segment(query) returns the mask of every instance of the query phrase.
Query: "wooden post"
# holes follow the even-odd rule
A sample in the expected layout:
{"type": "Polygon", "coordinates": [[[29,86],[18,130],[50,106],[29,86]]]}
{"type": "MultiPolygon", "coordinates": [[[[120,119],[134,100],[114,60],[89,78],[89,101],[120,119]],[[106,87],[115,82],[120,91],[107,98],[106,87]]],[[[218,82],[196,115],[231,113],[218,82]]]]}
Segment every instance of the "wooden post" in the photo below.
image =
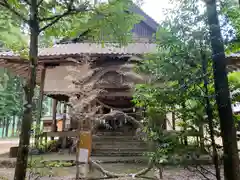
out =
{"type": "Polygon", "coordinates": [[[175,112],[172,112],[172,129],[175,130],[176,128],[176,119],[175,112]]]}
{"type": "Polygon", "coordinates": [[[48,146],[47,142],[48,138],[46,131],[44,134],[45,140],[45,152],[47,152],[48,148],[47,150],[48,146]]]}
{"type": "MultiPolygon", "coordinates": [[[[73,119],[74,118],[70,117],[70,127],[72,130],[73,127],[73,123],[74,125],[73,120],[73,119]]],[[[69,107],[69,114],[73,113],[72,112],[72,107],[69,107]]]]}
{"type": "MultiPolygon", "coordinates": [[[[63,116],[62,125],[62,131],[65,131],[66,125],[66,118],[67,108],[67,104],[68,103],[64,102],[63,116]]],[[[67,137],[63,137],[62,146],[62,148],[66,148],[66,143],[67,137]]]]}
{"type": "Polygon", "coordinates": [[[63,122],[62,127],[62,131],[65,131],[66,125],[66,120],[67,108],[67,104],[68,103],[64,102],[63,116],[63,122]]]}
{"type": "Polygon", "coordinates": [[[40,89],[39,95],[38,106],[38,112],[36,122],[35,142],[35,146],[38,147],[39,145],[39,135],[41,122],[42,112],[42,108],[44,93],[44,88],[45,78],[46,72],[46,68],[44,67],[41,72],[41,76],[40,89]]]}
{"type": "MultiPolygon", "coordinates": [[[[52,132],[56,132],[57,130],[57,121],[56,117],[57,111],[57,107],[58,101],[55,99],[53,99],[53,103],[52,110],[53,114],[52,119],[52,132]]],[[[51,137],[51,140],[54,140],[54,137],[51,137]]]]}
{"type": "Polygon", "coordinates": [[[78,148],[77,153],[77,165],[78,171],[77,169],[76,179],[80,178],[79,177],[79,164],[83,164],[83,166],[81,168],[80,172],[84,178],[87,174],[89,169],[88,167],[91,154],[92,144],[92,136],[91,131],[80,131],[79,140],[78,148]]]}

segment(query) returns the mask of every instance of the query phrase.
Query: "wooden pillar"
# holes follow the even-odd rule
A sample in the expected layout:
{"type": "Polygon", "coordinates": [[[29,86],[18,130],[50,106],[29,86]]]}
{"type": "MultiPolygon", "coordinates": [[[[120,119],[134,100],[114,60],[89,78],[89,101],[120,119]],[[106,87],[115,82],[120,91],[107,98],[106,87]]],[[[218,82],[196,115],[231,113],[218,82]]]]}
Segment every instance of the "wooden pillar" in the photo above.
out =
{"type": "Polygon", "coordinates": [[[65,131],[66,127],[66,120],[67,116],[66,118],[67,110],[67,104],[68,103],[64,102],[63,116],[62,129],[62,131],[65,131]]]}
{"type": "MultiPolygon", "coordinates": [[[[56,132],[57,130],[57,121],[56,117],[57,111],[57,105],[58,101],[55,99],[53,99],[53,103],[52,110],[53,114],[52,119],[52,132],[56,132]]],[[[54,140],[54,137],[51,137],[51,140],[54,140]]]]}
{"type": "Polygon", "coordinates": [[[80,173],[80,169],[79,164],[83,164],[81,168],[81,176],[83,176],[85,178],[89,170],[89,162],[91,154],[92,148],[92,135],[90,131],[80,131],[80,135],[79,138],[80,140],[77,147],[77,154],[76,158],[77,166],[76,166],[77,168],[76,179],[79,179],[80,173]]]}
{"type": "Polygon", "coordinates": [[[175,130],[176,128],[176,119],[175,112],[172,112],[172,129],[175,130]]]}
{"type": "Polygon", "coordinates": [[[44,67],[41,72],[41,76],[40,89],[39,95],[38,106],[38,112],[36,121],[36,125],[35,140],[35,146],[38,147],[39,143],[39,135],[41,122],[42,114],[43,96],[44,98],[44,88],[45,78],[46,72],[46,68],[44,67]]]}
{"type": "MultiPolygon", "coordinates": [[[[72,116],[70,116],[70,129],[73,129],[74,127],[74,120],[72,116]]],[[[73,108],[74,107],[69,106],[69,110],[68,108],[69,112],[69,114],[72,114],[73,108]]],[[[78,124],[77,127],[78,129],[78,124]]],[[[75,122],[75,124],[76,124],[76,123],[75,122]]],[[[76,127],[75,126],[75,128],[76,128],[76,127]]]]}
{"type": "MultiPolygon", "coordinates": [[[[68,103],[64,102],[63,116],[62,127],[62,131],[65,131],[66,125],[66,120],[67,108],[67,104],[68,103]]],[[[62,143],[62,148],[66,148],[66,146],[67,142],[66,144],[67,139],[68,138],[64,137],[62,143]]]]}

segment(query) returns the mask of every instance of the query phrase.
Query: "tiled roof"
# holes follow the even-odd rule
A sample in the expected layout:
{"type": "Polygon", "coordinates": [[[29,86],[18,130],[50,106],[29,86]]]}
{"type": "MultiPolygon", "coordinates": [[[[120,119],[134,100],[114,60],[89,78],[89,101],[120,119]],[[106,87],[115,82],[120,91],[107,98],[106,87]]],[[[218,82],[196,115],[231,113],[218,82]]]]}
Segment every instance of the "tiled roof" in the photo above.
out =
{"type": "MultiPolygon", "coordinates": [[[[154,52],[156,49],[156,44],[142,43],[136,43],[128,44],[128,46],[122,47],[120,47],[115,44],[105,44],[103,47],[101,44],[93,43],[74,43],[76,44],[70,43],[72,44],[61,44],[48,48],[39,49],[39,58],[41,59],[45,59],[45,58],[57,56],[57,57],[61,56],[82,55],[86,54],[97,55],[105,55],[109,54],[110,55],[114,54],[119,55],[137,55],[154,52]]],[[[29,64],[27,60],[23,60],[20,56],[10,51],[6,51],[8,52],[0,52],[0,67],[4,67],[7,68],[18,75],[23,77],[26,78],[28,77],[29,69],[29,64]]],[[[39,83],[40,81],[41,67],[39,67],[37,74],[37,82],[39,83]]]]}
{"type": "MultiPolygon", "coordinates": [[[[53,56],[70,55],[80,55],[84,54],[101,55],[113,54],[120,55],[137,55],[155,52],[156,50],[156,44],[150,43],[131,43],[126,46],[124,46],[120,47],[119,45],[115,44],[106,44],[103,46],[102,44],[94,43],[71,43],[67,44],[58,44],[48,48],[40,48],[39,51],[39,57],[53,56]]],[[[19,58],[19,55],[14,53],[10,51],[5,51],[7,52],[0,52],[0,58],[7,58],[14,57],[19,58]]]]}
{"type": "MultiPolygon", "coordinates": [[[[18,56],[16,56],[13,54],[2,54],[0,53],[0,68],[6,68],[16,75],[18,75],[24,78],[28,78],[29,76],[29,62],[18,58],[18,56]],[[3,57],[14,57],[13,59],[9,58],[10,59],[6,58],[6,59],[3,57]],[[2,55],[3,58],[1,58],[2,55]]],[[[37,83],[41,83],[40,82],[42,67],[40,66],[38,66],[37,71],[37,75],[36,79],[37,83]]]]}
{"type": "Polygon", "coordinates": [[[20,54],[17,54],[11,51],[0,51],[0,58],[6,59],[10,58],[11,59],[21,59],[19,55],[20,54]]]}
{"type": "Polygon", "coordinates": [[[240,67],[240,52],[235,52],[237,53],[232,53],[232,54],[225,56],[229,59],[228,60],[227,68],[229,72],[234,71],[239,71],[240,67]]]}
{"type": "Polygon", "coordinates": [[[0,57],[3,56],[15,56],[17,55],[13,53],[15,52],[9,51],[0,51],[0,57]]]}
{"type": "Polygon", "coordinates": [[[134,55],[150,53],[155,51],[156,49],[156,44],[144,43],[131,43],[126,46],[121,47],[116,44],[105,44],[104,46],[100,44],[96,43],[71,43],[69,44],[59,44],[49,48],[43,48],[39,50],[39,57],[44,56],[52,56],[69,55],[73,55],[90,54],[94,55],[107,54],[111,54],[130,55],[134,55]]]}
{"type": "Polygon", "coordinates": [[[229,55],[226,56],[228,57],[232,57],[235,58],[233,57],[240,58],[240,52],[236,52],[238,53],[233,53],[229,55]]]}

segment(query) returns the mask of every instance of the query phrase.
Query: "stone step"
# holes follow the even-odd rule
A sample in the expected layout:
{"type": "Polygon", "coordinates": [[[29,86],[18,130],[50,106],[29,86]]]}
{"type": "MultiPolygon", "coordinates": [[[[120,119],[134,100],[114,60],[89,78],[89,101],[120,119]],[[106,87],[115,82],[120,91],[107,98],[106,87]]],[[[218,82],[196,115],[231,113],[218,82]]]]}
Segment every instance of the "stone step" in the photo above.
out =
{"type": "Polygon", "coordinates": [[[92,154],[93,156],[104,157],[124,157],[135,156],[139,156],[143,157],[144,155],[145,150],[144,152],[138,151],[130,151],[132,152],[128,151],[124,152],[112,151],[111,152],[107,151],[103,151],[97,150],[99,151],[93,151],[92,154]]]}
{"type": "Polygon", "coordinates": [[[92,150],[95,151],[107,151],[105,152],[109,151],[108,152],[112,151],[113,153],[113,151],[120,152],[120,151],[123,152],[143,152],[147,151],[147,148],[141,147],[143,148],[138,147],[138,148],[125,147],[119,148],[115,147],[103,148],[96,147],[92,150]]]}
{"type": "Polygon", "coordinates": [[[93,139],[93,141],[140,141],[138,137],[132,136],[94,136],[93,139]]]}
{"type": "Polygon", "coordinates": [[[147,152],[148,147],[146,142],[143,141],[138,139],[139,138],[134,136],[128,135],[109,135],[110,133],[108,135],[104,134],[105,135],[98,135],[93,137],[93,150],[92,154],[95,156],[102,156],[100,157],[107,156],[111,156],[111,157],[115,156],[119,157],[134,156],[143,156],[144,152],[147,152]]]}
{"type": "Polygon", "coordinates": [[[113,145],[147,145],[147,143],[143,141],[132,141],[134,140],[129,141],[125,140],[127,141],[116,141],[118,140],[112,141],[107,141],[101,140],[103,141],[98,140],[100,141],[93,141],[93,144],[98,145],[106,144],[113,145]]]}
{"type": "MultiPolygon", "coordinates": [[[[124,132],[100,132],[102,133],[98,133],[95,135],[104,136],[123,136],[127,134],[124,132]]],[[[130,134],[128,135],[133,135],[134,133],[130,134]]]]}
{"type": "Polygon", "coordinates": [[[137,143],[133,144],[127,143],[111,144],[107,144],[105,143],[101,144],[97,144],[93,143],[93,146],[97,148],[106,148],[104,147],[109,148],[125,148],[123,147],[128,148],[145,148],[149,147],[147,145],[143,143],[141,144],[142,143],[137,143]]]}
{"type": "Polygon", "coordinates": [[[110,137],[123,138],[128,137],[129,138],[136,137],[133,135],[106,135],[98,134],[94,134],[93,137],[104,137],[109,138],[107,137],[112,138],[110,137]]]}
{"type": "Polygon", "coordinates": [[[116,142],[112,141],[94,141],[91,143],[98,145],[104,144],[117,145],[147,145],[147,143],[142,141],[121,141],[123,142],[115,141],[116,142]]]}

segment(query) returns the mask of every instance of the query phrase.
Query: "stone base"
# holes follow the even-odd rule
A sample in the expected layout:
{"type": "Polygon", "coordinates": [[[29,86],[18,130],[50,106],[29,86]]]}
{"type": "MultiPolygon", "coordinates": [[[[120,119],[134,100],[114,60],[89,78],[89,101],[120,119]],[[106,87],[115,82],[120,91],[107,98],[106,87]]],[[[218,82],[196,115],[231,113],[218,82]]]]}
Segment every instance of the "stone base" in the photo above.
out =
{"type": "Polygon", "coordinates": [[[11,147],[9,153],[9,157],[12,158],[16,158],[17,157],[18,149],[20,147],[11,147]]]}

